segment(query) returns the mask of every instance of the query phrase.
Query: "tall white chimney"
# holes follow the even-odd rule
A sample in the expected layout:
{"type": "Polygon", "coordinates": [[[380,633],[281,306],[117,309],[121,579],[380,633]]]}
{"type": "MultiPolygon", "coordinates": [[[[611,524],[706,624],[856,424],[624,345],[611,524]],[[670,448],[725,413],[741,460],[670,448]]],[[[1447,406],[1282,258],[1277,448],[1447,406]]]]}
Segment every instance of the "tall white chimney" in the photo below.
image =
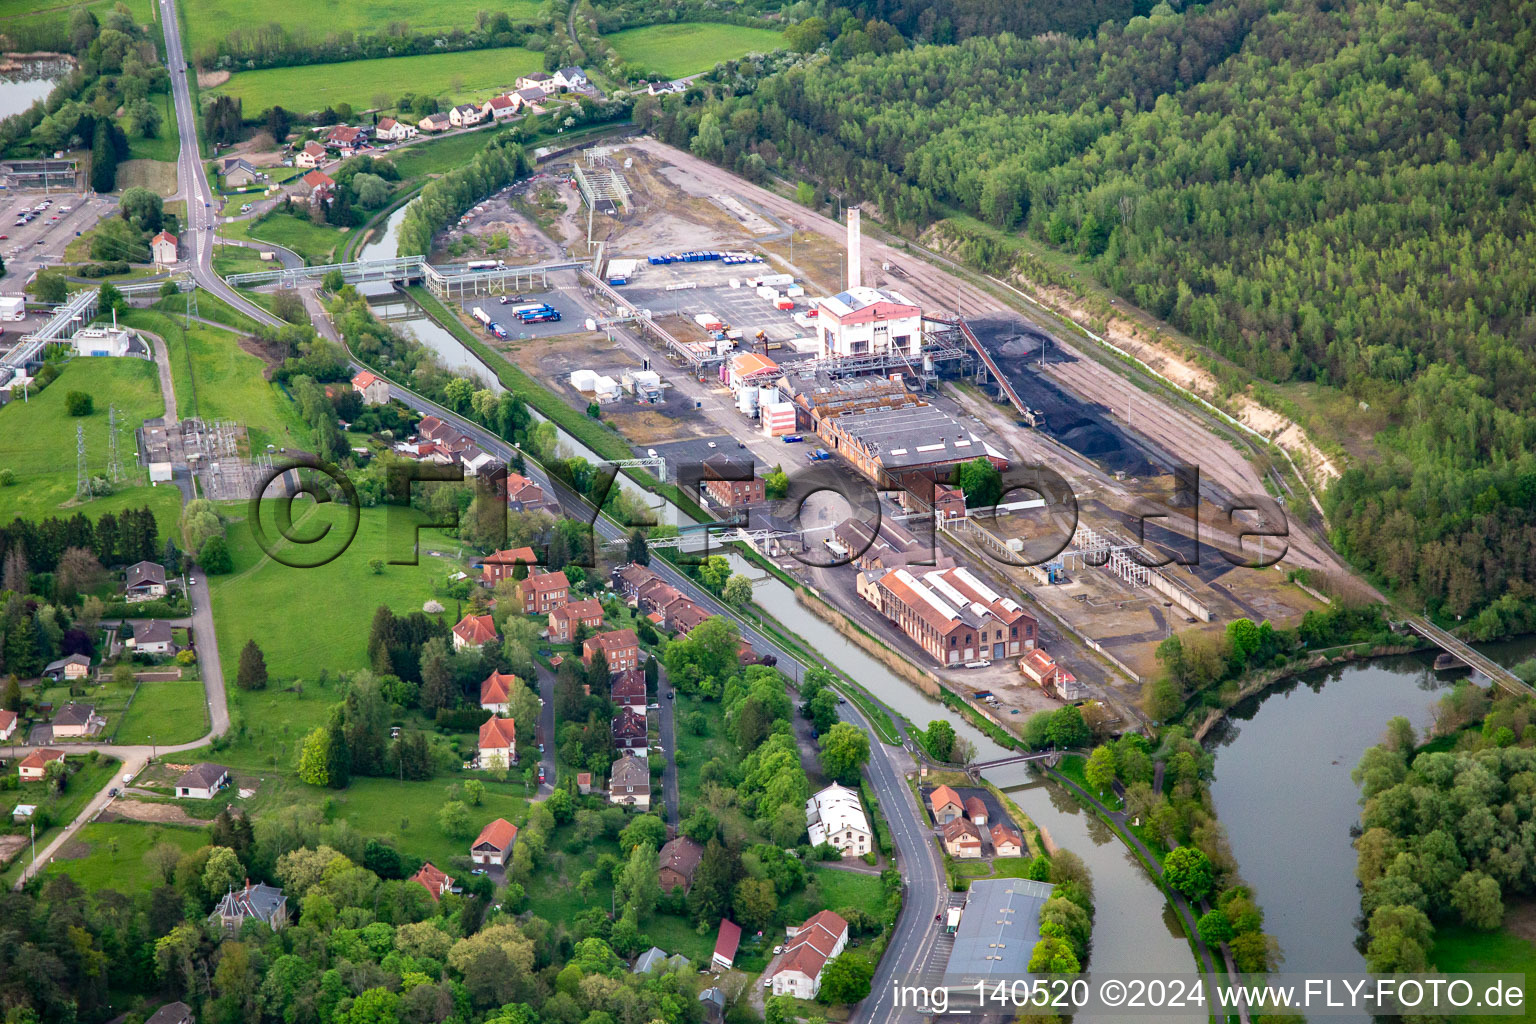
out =
{"type": "Polygon", "coordinates": [[[857,207],[848,208],[847,276],[848,280],[847,286],[850,290],[861,286],[861,245],[860,212],[857,207]]]}

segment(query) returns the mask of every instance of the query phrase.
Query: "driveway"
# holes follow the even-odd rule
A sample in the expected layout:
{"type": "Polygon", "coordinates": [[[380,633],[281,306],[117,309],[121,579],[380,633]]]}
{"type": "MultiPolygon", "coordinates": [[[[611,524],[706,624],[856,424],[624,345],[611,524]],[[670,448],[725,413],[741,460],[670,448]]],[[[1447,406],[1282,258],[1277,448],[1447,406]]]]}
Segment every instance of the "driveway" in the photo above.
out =
{"type": "Polygon", "coordinates": [[[672,688],[664,669],[660,670],[657,683],[659,740],[663,750],[663,761],[664,765],[662,778],[663,798],[666,804],[668,822],[676,827],[680,821],[680,799],[676,763],[675,700],[668,700],[661,696],[672,688]]]}

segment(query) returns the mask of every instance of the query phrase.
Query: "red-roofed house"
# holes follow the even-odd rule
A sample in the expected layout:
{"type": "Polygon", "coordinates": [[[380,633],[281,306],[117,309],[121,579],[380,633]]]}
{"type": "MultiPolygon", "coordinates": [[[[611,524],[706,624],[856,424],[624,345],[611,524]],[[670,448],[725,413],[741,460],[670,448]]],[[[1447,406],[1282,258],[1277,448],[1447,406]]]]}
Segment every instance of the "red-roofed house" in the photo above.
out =
{"type": "Polygon", "coordinates": [[[624,707],[611,721],[611,734],[614,747],[622,751],[635,750],[643,751],[648,745],[648,727],[646,714],[624,707]]]}
{"type": "Polygon", "coordinates": [[[294,161],[295,167],[314,169],[326,160],[326,151],[324,147],[315,141],[308,141],[296,155],[294,161]]]}
{"type": "Polygon", "coordinates": [[[424,887],[435,903],[452,888],[453,879],[427,861],[411,879],[424,887]]]}
{"type": "Polygon", "coordinates": [[[17,729],[19,719],[16,712],[8,710],[0,709],[0,741],[5,741],[10,739],[17,729]]]}
{"type": "Polygon", "coordinates": [[[43,748],[32,750],[19,764],[18,769],[19,778],[24,781],[34,781],[44,779],[46,764],[55,761],[65,761],[65,751],[43,748]]]}
{"type": "Polygon", "coordinates": [[[569,583],[563,571],[531,574],[516,584],[523,614],[546,615],[569,601],[569,583]]]}
{"type": "Polygon", "coordinates": [[[484,115],[498,121],[512,117],[517,113],[518,103],[511,95],[504,94],[497,96],[486,102],[482,109],[484,115]]]}
{"type": "Polygon", "coordinates": [[[471,847],[471,860],[477,864],[493,864],[499,866],[505,866],[518,833],[517,827],[504,819],[498,818],[486,825],[471,847]]]}
{"type": "Polygon", "coordinates": [[[729,970],[733,965],[735,956],[739,948],[741,933],[740,926],[727,919],[721,919],[717,940],[712,956],[712,965],[721,970],[729,970]]]}
{"type": "Polygon", "coordinates": [[[585,625],[589,631],[601,629],[604,619],[603,607],[597,599],[590,598],[584,600],[566,603],[548,613],[548,637],[551,642],[570,642],[576,634],[578,625],[585,625]]]}
{"type": "Polygon", "coordinates": [[[510,768],[516,757],[515,722],[512,718],[493,717],[480,726],[478,742],[479,764],[481,769],[510,768]]]}
{"type": "Polygon", "coordinates": [[[583,663],[590,666],[598,650],[604,651],[609,671],[616,672],[639,667],[639,642],[634,630],[627,628],[605,632],[588,638],[584,643],[582,657],[583,663]]]}
{"type": "Polygon", "coordinates": [[[518,563],[530,568],[537,564],[537,557],[531,547],[520,548],[497,551],[485,557],[482,561],[482,583],[486,586],[493,586],[500,581],[514,578],[514,570],[518,563]]]}
{"type": "Polygon", "coordinates": [[[497,641],[497,636],[492,615],[476,615],[468,614],[453,629],[453,648],[459,650],[468,647],[479,647],[497,641]]]}
{"type": "Polygon", "coordinates": [[[338,125],[329,129],[325,136],[326,145],[345,151],[354,151],[366,145],[367,139],[365,131],[359,127],[338,125]]]}
{"type": "Polygon", "coordinates": [[[932,792],[929,799],[930,806],[935,822],[940,825],[946,824],[951,821],[964,815],[964,805],[956,791],[947,785],[941,785],[932,792]]]}
{"type": "Polygon", "coordinates": [[[942,830],[942,840],[945,851],[952,857],[959,859],[970,859],[979,858],[982,853],[982,842],[980,829],[967,818],[958,817],[945,824],[942,830]]]}
{"type": "Polygon", "coordinates": [[[512,685],[517,681],[516,675],[494,672],[482,682],[480,696],[480,707],[501,716],[509,713],[509,697],[512,685]]]}
{"type": "Polygon", "coordinates": [[[814,915],[796,929],[788,929],[785,953],[770,978],[772,994],[789,995],[804,999],[813,999],[819,991],[822,972],[827,962],[841,953],[847,945],[848,927],[846,920],[828,909],[814,915]]]}
{"type": "Polygon", "coordinates": [[[553,505],[557,507],[559,503],[552,503],[547,499],[541,486],[525,476],[515,473],[508,473],[506,480],[507,499],[509,508],[514,511],[527,511],[540,509],[553,505]]]}
{"type": "Polygon", "coordinates": [[[644,673],[636,668],[612,674],[610,696],[614,703],[621,708],[626,708],[641,715],[645,714],[647,707],[647,687],[644,673]]]}
{"type": "Polygon", "coordinates": [[[1022,836],[1015,830],[1000,822],[991,826],[991,837],[995,855],[1005,857],[1015,857],[1022,856],[1023,848],[1022,836]]]}
{"type": "Polygon", "coordinates": [[[965,815],[977,826],[985,826],[988,822],[988,813],[985,803],[978,797],[972,796],[964,800],[965,815]]]}
{"type": "Polygon", "coordinates": [[[365,404],[370,405],[386,404],[389,400],[389,386],[387,381],[367,371],[361,371],[352,378],[353,387],[362,397],[365,404]]]}
{"type": "Polygon", "coordinates": [[[301,180],[304,186],[310,190],[311,198],[320,198],[329,194],[335,183],[333,179],[323,171],[316,169],[305,174],[301,180]]]}
{"type": "Polygon", "coordinates": [[[167,231],[163,230],[152,238],[153,261],[158,265],[167,266],[177,263],[177,241],[176,236],[167,231]]]}

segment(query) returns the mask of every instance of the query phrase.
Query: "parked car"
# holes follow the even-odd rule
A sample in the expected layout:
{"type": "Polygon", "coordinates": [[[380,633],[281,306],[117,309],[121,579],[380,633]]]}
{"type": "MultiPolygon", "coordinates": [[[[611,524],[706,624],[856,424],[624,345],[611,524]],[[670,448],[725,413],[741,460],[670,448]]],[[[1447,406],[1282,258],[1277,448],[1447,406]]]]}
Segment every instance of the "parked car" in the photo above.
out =
{"type": "Polygon", "coordinates": [[[109,796],[114,798],[118,796],[120,791],[117,787],[112,787],[109,791],[109,796]]]}
{"type": "Polygon", "coordinates": [[[487,874],[486,869],[478,868],[471,869],[471,874],[475,876],[482,876],[487,874]]]}

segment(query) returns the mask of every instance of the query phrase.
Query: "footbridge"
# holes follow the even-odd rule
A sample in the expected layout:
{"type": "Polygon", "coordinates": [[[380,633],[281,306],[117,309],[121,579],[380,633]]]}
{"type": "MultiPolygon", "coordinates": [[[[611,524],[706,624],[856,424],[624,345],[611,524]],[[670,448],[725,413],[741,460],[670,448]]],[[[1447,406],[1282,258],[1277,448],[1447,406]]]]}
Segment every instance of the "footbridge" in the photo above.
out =
{"type": "Polygon", "coordinates": [[[290,288],[321,281],[333,272],[338,272],[348,284],[380,282],[399,284],[424,284],[436,297],[448,299],[499,294],[522,289],[548,289],[548,274],[558,271],[582,269],[588,265],[585,261],[573,259],[526,266],[476,266],[472,264],[431,264],[422,255],[302,267],[276,267],[270,270],[233,274],[224,279],[234,288],[251,288],[269,285],[290,288]]]}
{"type": "MultiPolygon", "coordinates": [[[[65,302],[55,308],[48,321],[36,330],[26,335],[0,359],[0,366],[21,369],[30,363],[38,361],[48,344],[67,340],[93,320],[99,308],[99,287],[89,287],[71,293],[65,302]]],[[[116,286],[119,292],[127,296],[158,293],[168,280],[180,290],[187,290],[192,286],[190,276],[178,275],[171,278],[120,284],[116,286]]]]}
{"type": "Polygon", "coordinates": [[[1447,631],[1420,617],[1411,617],[1405,621],[1406,627],[1453,656],[1471,668],[1475,676],[1482,676],[1493,684],[1518,695],[1536,695],[1536,688],[1524,682],[1507,669],[1493,661],[1447,631]]]}

